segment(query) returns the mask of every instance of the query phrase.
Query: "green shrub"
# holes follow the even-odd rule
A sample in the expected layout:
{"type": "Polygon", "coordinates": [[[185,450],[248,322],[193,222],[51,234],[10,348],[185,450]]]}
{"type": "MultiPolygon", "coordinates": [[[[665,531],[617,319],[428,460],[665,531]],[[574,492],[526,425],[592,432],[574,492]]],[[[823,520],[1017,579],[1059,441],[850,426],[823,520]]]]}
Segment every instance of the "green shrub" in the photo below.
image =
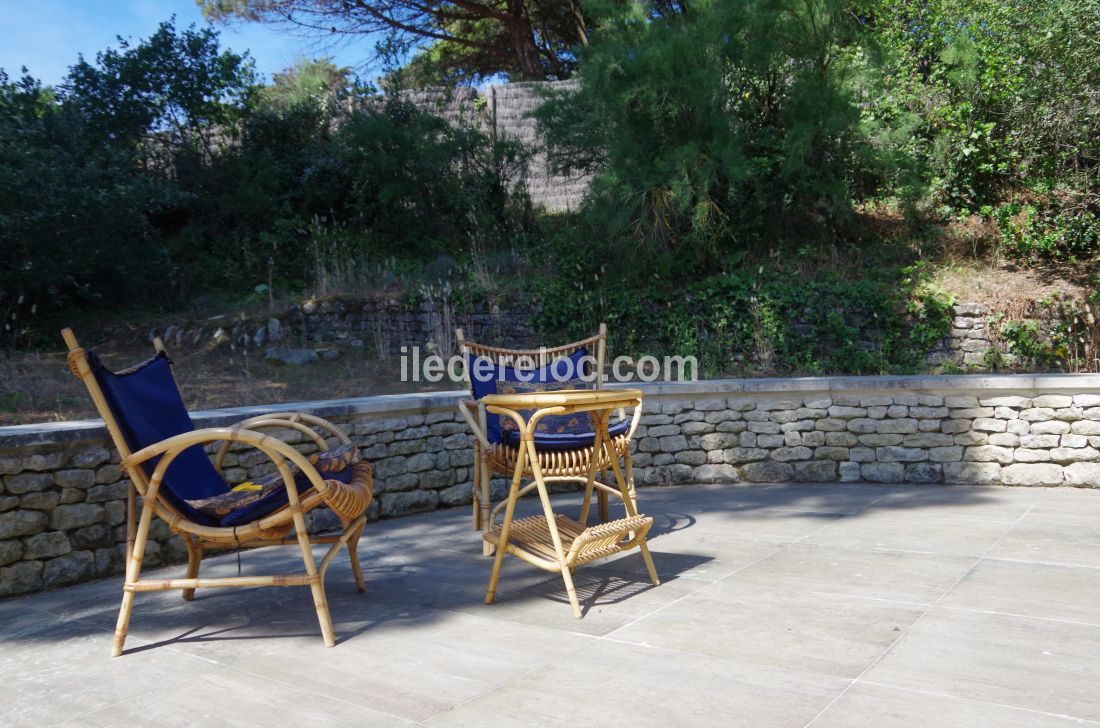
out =
{"type": "Polygon", "coordinates": [[[645,3],[613,4],[581,56],[578,90],[551,98],[537,113],[555,164],[563,171],[581,170],[595,175],[584,210],[595,239],[621,257],[620,265],[634,264],[664,273],[702,271],[726,255],[777,234],[789,238],[820,234],[847,218],[854,173],[872,162],[874,153],[862,135],[855,83],[864,63],[854,41],[859,27],[842,4],[829,0],[760,2],[703,0],[678,13],[656,13],[645,3]]]}
{"type": "Polygon", "coordinates": [[[1033,262],[1077,262],[1091,258],[1100,252],[1100,205],[1089,203],[1087,197],[1071,195],[1067,198],[1050,197],[1027,203],[1006,203],[995,208],[992,216],[997,226],[1005,254],[1014,259],[1033,262]]]}
{"type": "Polygon", "coordinates": [[[588,272],[576,263],[564,267],[574,275],[546,280],[538,287],[541,309],[536,323],[547,340],[568,340],[589,334],[601,320],[608,322],[615,354],[691,355],[697,357],[703,374],[855,374],[909,372],[923,369],[925,355],[950,332],[950,297],[928,288],[911,270],[853,280],[827,276],[810,278],[788,271],[738,267],[687,284],[681,289],[653,285],[629,288],[602,281],[600,272],[588,272]]]}
{"type": "Polygon", "coordinates": [[[1038,1],[938,0],[917,3],[880,0],[863,6],[864,18],[884,71],[868,103],[867,113],[895,124],[909,118],[911,142],[905,148],[915,163],[923,169],[934,201],[970,211],[999,199],[1005,192],[1037,178],[1059,179],[1086,188],[1094,184],[1100,163],[1100,115],[1095,114],[1095,93],[1100,80],[1100,59],[1094,39],[1100,36],[1100,4],[1095,0],[1038,1]]]}

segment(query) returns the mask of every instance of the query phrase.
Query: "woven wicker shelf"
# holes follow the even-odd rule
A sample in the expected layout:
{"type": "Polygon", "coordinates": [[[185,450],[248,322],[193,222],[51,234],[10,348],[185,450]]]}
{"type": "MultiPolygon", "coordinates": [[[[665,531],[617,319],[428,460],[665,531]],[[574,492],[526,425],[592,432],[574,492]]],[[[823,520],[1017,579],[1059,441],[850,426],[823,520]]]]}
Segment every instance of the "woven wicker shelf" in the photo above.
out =
{"type": "MultiPolygon", "coordinates": [[[[581,524],[561,514],[553,514],[562,548],[566,553],[565,564],[559,561],[547,519],[541,515],[532,516],[512,522],[509,534],[508,551],[531,563],[550,571],[560,571],[563,567],[571,569],[576,566],[634,548],[647,534],[653,523],[653,518],[642,515],[628,517],[586,528],[581,524]]],[[[496,524],[484,533],[484,540],[495,545],[500,540],[501,524],[496,524]]]]}

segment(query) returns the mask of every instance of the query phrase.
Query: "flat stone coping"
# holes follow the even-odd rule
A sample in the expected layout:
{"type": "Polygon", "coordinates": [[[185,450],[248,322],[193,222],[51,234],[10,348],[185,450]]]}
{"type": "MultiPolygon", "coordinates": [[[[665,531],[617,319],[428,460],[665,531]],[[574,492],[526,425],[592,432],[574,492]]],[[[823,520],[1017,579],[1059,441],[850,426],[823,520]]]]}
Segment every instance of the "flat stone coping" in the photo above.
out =
{"type": "MultiPolygon", "coordinates": [[[[648,397],[675,399],[736,395],[758,396],[777,395],[798,392],[838,392],[904,390],[912,391],[1051,392],[1100,393],[1100,374],[1007,374],[815,377],[701,380],[692,382],[666,382],[609,384],[610,387],[637,387],[648,397]]],[[[191,414],[197,428],[227,426],[248,418],[264,414],[301,411],[322,417],[344,417],[360,415],[397,415],[451,408],[469,393],[464,390],[371,396],[356,398],[285,403],[196,411],[191,414]]],[[[106,431],[100,419],[0,427],[0,448],[12,448],[106,439],[106,431]]]]}

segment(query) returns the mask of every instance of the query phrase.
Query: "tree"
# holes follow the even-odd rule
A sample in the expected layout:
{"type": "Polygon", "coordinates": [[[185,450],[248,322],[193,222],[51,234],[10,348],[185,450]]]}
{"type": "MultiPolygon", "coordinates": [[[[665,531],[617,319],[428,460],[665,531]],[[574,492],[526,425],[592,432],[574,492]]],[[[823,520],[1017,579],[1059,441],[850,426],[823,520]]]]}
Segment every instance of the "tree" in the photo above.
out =
{"type": "Polygon", "coordinates": [[[258,94],[260,104],[286,109],[302,104],[315,105],[323,105],[335,100],[346,98],[359,89],[357,81],[353,78],[352,69],[345,67],[337,67],[329,58],[316,60],[303,60],[279,73],[274,74],[271,85],[263,87],[258,94]]]}
{"type": "MultiPolygon", "coordinates": [[[[220,20],[234,18],[273,23],[344,36],[387,35],[387,46],[399,56],[414,51],[413,64],[420,78],[430,71],[429,78],[468,81],[499,75],[520,79],[564,79],[576,71],[576,48],[585,45],[593,27],[590,17],[583,12],[581,0],[196,0],[207,17],[220,20]]],[[[683,4],[673,0],[653,2],[654,12],[677,12],[683,4]]],[[[629,0],[610,0],[615,5],[626,5],[629,0]]]]}
{"type": "Polygon", "coordinates": [[[923,124],[914,136],[913,153],[929,166],[934,197],[958,207],[976,209],[1028,179],[1081,177],[1078,187],[1094,186],[1100,175],[1100,113],[1100,2],[1096,0],[1042,0],[1038,2],[987,0],[931,0],[915,3],[893,0],[868,2],[868,22],[881,48],[886,71],[878,93],[869,100],[874,113],[884,117],[904,113],[920,115],[923,124]]]}
{"type": "Polygon", "coordinates": [[[594,176],[583,219],[597,229],[585,233],[621,246],[624,261],[642,261],[682,272],[711,265],[722,256],[779,233],[822,230],[846,217],[853,174],[868,149],[860,132],[860,110],[853,84],[861,63],[855,22],[835,0],[697,0],[684,12],[655,17],[650,8],[638,2],[626,11],[601,19],[603,26],[582,56],[578,90],[559,95],[540,109],[537,115],[560,171],[578,170],[594,176]]]}
{"type": "Polygon", "coordinates": [[[170,236],[195,199],[203,195],[212,141],[234,127],[252,90],[252,71],[246,58],[218,48],[217,34],[208,30],[176,30],[172,21],[162,24],[152,36],[133,45],[120,40],[120,48],[98,53],[94,64],[80,59],[58,90],[46,89],[29,76],[14,83],[0,70],[0,308],[24,322],[32,311],[41,316],[80,304],[95,304],[107,300],[165,304],[184,290],[186,276],[180,263],[180,241],[170,236]]]}
{"type": "Polygon", "coordinates": [[[200,143],[207,158],[210,153],[211,132],[228,129],[240,117],[245,101],[254,90],[255,76],[252,63],[247,54],[240,55],[219,48],[217,32],[207,28],[199,30],[193,26],[178,32],[173,18],[160,24],[153,35],[134,46],[120,36],[118,50],[110,49],[97,54],[94,65],[79,57],[62,86],[66,101],[83,115],[90,130],[122,146],[146,145],[150,134],[161,134],[160,140],[190,148],[200,143]]]}

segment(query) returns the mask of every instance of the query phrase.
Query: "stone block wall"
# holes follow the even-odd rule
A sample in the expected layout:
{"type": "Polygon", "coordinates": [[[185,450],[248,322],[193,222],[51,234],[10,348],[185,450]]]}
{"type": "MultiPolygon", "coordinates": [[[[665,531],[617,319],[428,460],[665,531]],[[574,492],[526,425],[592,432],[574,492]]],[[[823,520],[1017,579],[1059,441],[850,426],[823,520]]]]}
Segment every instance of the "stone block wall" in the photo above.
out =
{"type": "MultiPolygon", "coordinates": [[[[988,324],[991,311],[985,304],[959,303],[951,306],[952,326],[949,335],[926,356],[926,361],[931,367],[949,363],[959,367],[983,369],[987,367],[987,353],[999,346],[993,339],[988,324]]],[[[1007,364],[1012,355],[1002,354],[1002,358],[1007,364]]]]}
{"type": "MultiPolygon", "coordinates": [[[[1100,487],[1100,375],[959,376],[810,378],[642,384],[646,399],[633,450],[638,486],[692,483],[842,482],[1029,485],[1100,487]]],[[[101,423],[92,421],[0,428],[0,596],[30,592],[121,573],[124,561],[127,482],[101,423]]],[[[455,406],[462,392],[367,397],[333,402],[276,405],[193,413],[197,428],[225,426],[262,413],[305,410],[342,425],[374,466],[376,497],[371,518],[384,518],[470,503],[471,437],[455,406]]],[[[163,522],[155,521],[146,557],[148,565],[184,560],[185,548],[163,522]]],[[[270,464],[256,451],[238,447],[225,460],[227,479],[237,481],[269,472],[270,464]]],[[[316,529],[336,527],[336,518],[322,508],[309,515],[316,529]]],[[[306,454],[315,447],[295,432],[279,433],[306,454]]],[[[502,498],[505,480],[495,482],[494,498],[502,498]]]]}
{"type": "Polygon", "coordinates": [[[229,344],[237,347],[261,349],[273,346],[314,346],[337,343],[358,349],[364,349],[381,358],[401,355],[401,347],[430,347],[445,354],[454,353],[454,329],[461,326],[471,340],[484,342],[507,341],[518,347],[536,347],[540,344],[531,320],[537,310],[530,302],[502,301],[488,310],[455,310],[447,299],[426,300],[410,306],[395,298],[373,297],[362,299],[334,299],[303,302],[277,314],[247,318],[217,317],[201,321],[184,321],[148,330],[145,338],[161,337],[170,349],[207,347],[229,344]]]}
{"type": "Polygon", "coordinates": [[[703,482],[845,482],[1100,486],[1100,394],[958,394],[897,391],[878,393],[817,393],[770,398],[744,397],[663,402],[652,407],[638,433],[635,461],[644,484],[703,482]]]}

